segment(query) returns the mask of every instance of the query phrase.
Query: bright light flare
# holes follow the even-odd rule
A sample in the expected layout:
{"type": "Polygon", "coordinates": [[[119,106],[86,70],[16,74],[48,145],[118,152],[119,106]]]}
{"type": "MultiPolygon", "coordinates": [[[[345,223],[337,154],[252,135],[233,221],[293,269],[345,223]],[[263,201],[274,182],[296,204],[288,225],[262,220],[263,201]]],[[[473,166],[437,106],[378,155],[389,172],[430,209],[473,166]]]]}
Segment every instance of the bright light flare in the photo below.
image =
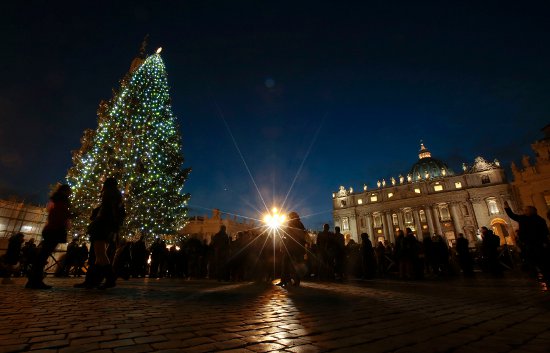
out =
{"type": "Polygon", "coordinates": [[[283,214],[279,214],[277,208],[273,208],[271,213],[264,214],[263,221],[270,229],[274,230],[278,229],[284,224],[286,220],[286,216],[283,214]]]}

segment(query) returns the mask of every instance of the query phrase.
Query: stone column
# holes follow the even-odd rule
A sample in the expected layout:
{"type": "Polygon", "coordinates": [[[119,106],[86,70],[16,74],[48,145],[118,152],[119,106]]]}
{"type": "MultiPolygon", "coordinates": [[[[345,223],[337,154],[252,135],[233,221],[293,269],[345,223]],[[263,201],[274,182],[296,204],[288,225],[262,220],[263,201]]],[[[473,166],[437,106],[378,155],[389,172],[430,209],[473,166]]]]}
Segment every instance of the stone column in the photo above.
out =
{"type": "Polygon", "coordinates": [[[403,215],[401,208],[397,213],[398,217],[399,226],[400,230],[405,231],[405,229],[403,215]]]}
{"type": "Polygon", "coordinates": [[[384,235],[386,240],[390,241],[389,232],[387,221],[386,217],[384,217],[385,213],[381,213],[381,217],[383,229],[384,235]]]}
{"type": "Polygon", "coordinates": [[[458,238],[458,234],[463,232],[463,223],[462,218],[460,215],[460,211],[458,210],[458,206],[456,203],[452,203],[448,206],[450,207],[450,211],[454,226],[456,235],[455,238],[458,238]]]}
{"type": "Polygon", "coordinates": [[[421,241],[422,241],[422,226],[420,220],[419,213],[417,208],[416,208],[412,210],[413,214],[416,230],[417,239],[421,241]]]}
{"type": "Polygon", "coordinates": [[[366,214],[366,218],[368,233],[373,242],[376,236],[374,233],[373,222],[372,214],[368,213],[370,214],[366,214]]]}
{"type": "Polygon", "coordinates": [[[352,239],[358,242],[358,233],[359,225],[357,221],[357,217],[355,215],[351,215],[349,218],[349,225],[350,239],[352,239]]]}
{"type": "Polygon", "coordinates": [[[396,241],[395,240],[394,230],[393,225],[392,214],[391,212],[387,212],[386,214],[386,218],[388,226],[388,239],[392,242],[396,241]]]}
{"type": "Polygon", "coordinates": [[[435,232],[434,224],[433,219],[432,211],[430,207],[426,207],[425,209],[426,217],[428,225],[430,236],[431,238],[435,232]]]}
{"type": "Polygon", "coordinates": [[[435,226],[436,233],[439,235],[443,235],[442,229],[440,221],[439,209],[437,205],[434,205],[432,209],[433,211],[433,218],[435,226]]]}

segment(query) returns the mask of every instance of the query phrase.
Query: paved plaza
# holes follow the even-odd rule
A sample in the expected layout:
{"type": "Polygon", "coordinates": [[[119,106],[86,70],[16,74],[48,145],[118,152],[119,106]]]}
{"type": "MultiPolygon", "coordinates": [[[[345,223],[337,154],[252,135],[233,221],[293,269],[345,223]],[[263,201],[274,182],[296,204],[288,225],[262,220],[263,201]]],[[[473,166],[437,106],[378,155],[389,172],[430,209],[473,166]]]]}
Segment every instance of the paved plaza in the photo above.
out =
{"type": "Polygon", "coordinates": [[[0,352],[32,351],[37,352],[206,352],[215,351],[238,352],[458,352],[550,352],[550,292],[546,292],[534,280],[521,277],[494,279],[479,276],[471,279],[433,280],[410,282],[391,280],[351,281],[347,283],[304,282],[302,287],[286,289],[271,285],[250,283],[222,283],[207,280],[191,281],[176,279],[135,279],[120,282],[118,287],[106,291],[77,289],[71,286],[81,279],[46,278],[46,282],[56,286],[51,290],[40,291],[23,289],[24,279],[15,279],[16,283],[0,285],[0,352]]]}

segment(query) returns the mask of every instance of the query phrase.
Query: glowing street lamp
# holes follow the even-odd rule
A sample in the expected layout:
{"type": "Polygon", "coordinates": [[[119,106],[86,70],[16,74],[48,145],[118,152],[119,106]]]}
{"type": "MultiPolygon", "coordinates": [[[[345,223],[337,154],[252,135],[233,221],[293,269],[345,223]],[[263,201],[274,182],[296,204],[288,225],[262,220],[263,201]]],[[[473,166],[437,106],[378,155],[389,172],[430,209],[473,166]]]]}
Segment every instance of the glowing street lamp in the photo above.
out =
{"type": "Polygon", "coordinates": [[[286,221],[286,217],[284,214],[280,214],[277,208],[274,207],[271,212],[264,215],[263,220],[266,225],[272,230],[276,230],[280,228],[284,223],[286,221]]]}

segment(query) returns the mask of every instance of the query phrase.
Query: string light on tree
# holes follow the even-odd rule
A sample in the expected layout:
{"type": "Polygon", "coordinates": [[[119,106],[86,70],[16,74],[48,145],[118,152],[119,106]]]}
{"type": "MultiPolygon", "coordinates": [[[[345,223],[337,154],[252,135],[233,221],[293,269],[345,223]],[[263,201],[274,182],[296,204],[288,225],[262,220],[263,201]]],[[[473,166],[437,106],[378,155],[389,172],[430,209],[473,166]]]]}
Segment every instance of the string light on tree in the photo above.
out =
{"type": "Polygon", "coordinates": [[[160,54],[162,49],[158,48],[154,55],[145,56],[146,39],[141,48],[139,56],[132,61],[130,70],[122,79],[120,89],[113,92],[113,96],[109,102],[101,101],[98,110],[98,126],[96,130],[86,130],[81,140],[82,145],[79,150],[73,152],[73,165],[67,174],[67,180],[73,191],[72,198],[73,210],[77,216],[73,223],[74,230],[83,236],[92,209],[99,203],[102,182],[109,176],[117,177],[125,202],[127,214],[122,232],[128,235],[145,235],[150,238],[156,236],[172,237],[185,225],[189,195],[183,192],[183,186],[191,170],[182,168],[184,160],[181,151],[181,138],[175,117],[172,111],[166,69],[160,54]]]}

